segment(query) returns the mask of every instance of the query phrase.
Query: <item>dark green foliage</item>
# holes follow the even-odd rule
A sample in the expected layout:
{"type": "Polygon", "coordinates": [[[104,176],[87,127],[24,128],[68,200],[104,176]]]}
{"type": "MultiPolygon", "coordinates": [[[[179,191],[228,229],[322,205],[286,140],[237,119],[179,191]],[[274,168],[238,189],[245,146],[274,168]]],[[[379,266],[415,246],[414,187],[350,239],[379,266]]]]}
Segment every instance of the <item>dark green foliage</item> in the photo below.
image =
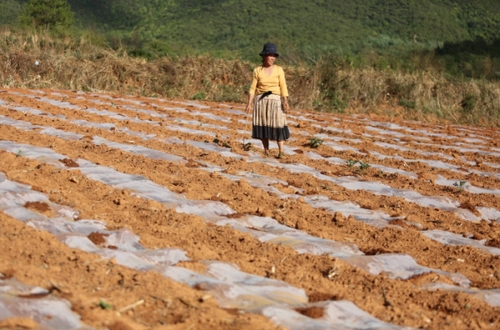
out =
{"type": "Polygon", "coordinates": [[[11,25],[16,24],[18,16],[21,15],[22,7],[20,2],[15,0],[0,0],[0,26],[5,25],[11,25]]]}
{"type": "Polygon", "coordinates": [[[311,137],[313,138],[310,138],[310,142],[309,144],[311,148],[317,148],[323,144],[323,140],[319,138],[315,137],[311,137]]]}
{"type": "MultiPolygon", "coordinates": [[[[446,0],[341,0],[337,1],[319,0],[304,1],[246,0],[68,0],[79,26],[102,32],[107,35],[110,44],[114,49],[125,48],[130,55],[148,58],[154,58],[166,55],[179,55],[207,53],[220,57],[259,61],[258,53],[263,43],[270,41],[278,44],[283,60],[292,62],[298,60],[315,61],[326,55],[335,54],[343,56],[350,55],[361,65],[365,62],[378,68],[401,68],[411,70],[417,69],[408,56],[401,56],[417,51],[439,49],[451,49],[451,44],[479,38],[489,41],[497,37],[500,30],[500,2],[496,0],[446,0]]],[[[70,25],[71,20],[65,0],[29,0],[28,8],[33,8],[22,18],[31,24],[34,16],[36,25],[70,25]],[[33,3],[46,8],[42,11],[34,8],[33,3]],[[52,15],[58,8],[62,8],[63,14],[52,15]]],[[[448,65],[450,72],[469,71],[472,76],[484,75],[487,68],[467,70],[469,66],[476,67],[481,60],[458,61],[448,56],[442,61],[453,63],[448,65]]],[[[0,9],[8,8],[10,25],[13,21],[17,6],[27,0],[3,0],[0,9]]],[[[345,101],[337,96],[331,96],[335,109],[342,108],[345,101]]],[[[493,78],[498,70],[487,73],[493,78]]]]}
{"type": "Polygon", "coordinates": [[[74,22],[73,13],[70,6],[66,0],[29,0],[24,9],[20,19],[22,23],[29,25],[33,24],[35,27],[52,28],[68,28],[72,26],[74,22]]]}

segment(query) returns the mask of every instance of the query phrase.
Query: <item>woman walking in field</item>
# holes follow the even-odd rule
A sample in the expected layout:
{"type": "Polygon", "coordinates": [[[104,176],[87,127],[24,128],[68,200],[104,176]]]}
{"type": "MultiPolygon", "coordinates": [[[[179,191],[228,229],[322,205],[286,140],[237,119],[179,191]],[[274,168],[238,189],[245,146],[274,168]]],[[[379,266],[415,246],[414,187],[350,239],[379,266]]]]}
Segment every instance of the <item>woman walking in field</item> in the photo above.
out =
{"type": "Polygon", "coordinates": [[[248,114],[253,104],[252,137],[262,141],[265,155],[269,156],[269,140],[277,141],[279,151],[278,158],[282,158],[285,156],[284,149],[284,143],[290,136],[285,114],[289,110],[288,99],[288,92],[283,69],[274,63],[279,54],[276,45],[271,43],[266,43],[259,55],[262,56],[262,64],[253,70],[253,77],[249,93],[248,102],[245,110],[248,114]]]}

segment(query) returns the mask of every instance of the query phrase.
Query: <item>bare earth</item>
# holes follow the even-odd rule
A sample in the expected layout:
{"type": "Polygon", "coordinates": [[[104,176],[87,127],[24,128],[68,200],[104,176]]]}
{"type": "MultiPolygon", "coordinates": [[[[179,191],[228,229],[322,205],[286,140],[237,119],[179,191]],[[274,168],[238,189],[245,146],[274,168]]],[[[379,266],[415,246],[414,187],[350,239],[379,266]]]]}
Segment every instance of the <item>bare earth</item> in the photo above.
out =
{"type": "MultiPolygon", "coordinates": [[[[0,142],[11,142],[14,147],[0,147],[0,171],[9,182],[27,185],[28,189],[47,196],[49,201],[35,200],[19,205],[50,220],[57,216],[56,204],[79,212],[71,221],[103,220],[107,231],[127,230],[139,237],[141,246],[151,251],[172,248],[185,251],[186,259],[168,264],[170,270],[183,269],[208,276],[215,260],[265,280],[274,279],[304,292],[305,300],[299,305],[295,296],[276,300],[250,299],[253,305],[245,309],[244,296],[230,298],[220,294],[221,285],[191,284],[167,276],[158,267],[168,267],[160,263],[143,270],[67,243],[61,235],[19,218],[5,206],[0,209],[0,280],[13,279],[48,290],[45,296],[68,301],[84,326],[100,329],[290,329],[294,328],[264,308],[277,305],[300,316],[304,324],[326,320],[328,310],[315,303],[349,301],[378,320],[394,326],[433,329],[500,329],[500,130],[449,125],[437,126],[386,118],[322,114],[304,110],[292,110],[288,117],[292,138],[287,144],[287,158],[264,157],[259,141],[249,139],[250,119],[242,111],[242,104],[225,104],[64,91],[0,89],[0,142]],[[147,196],[139,191],[147,183],[141,183],[136,190],[106,183],[82,171],[82,160],[145,180],[188,201],[204,201],[201,212],[147,196]],[[269,228],[245,221],[251,217],[280,223],[294,232],[322,239],[317,242],[341,242],[347,251],[358,251],[356,256],[340,256],[330,251],[304,250],[312,246],[278,236],[266,240],[269,228]],[[404,254],[425,270],[408,276],[367,265],[366,257],[387,257],[389,261],[404,254]],[[26,145],[63,155],[58,164],[32,155],[26,145]],[[466,242],[449,244],[431,238],[432,233],[447,233],[466,242]],[[343,204],[371,215],[371,221],[345,210],[343,204]],[[67,139],[49,132],[47,127],[76,135],[67,139]],[[312,149],[310,139],[316,137],[324,143],[312,149]],[[177,158],[154,157],[154,150],[177,158]],[[214,205],[230,211],[223,214],[210,208],[214,205]],[[122,146],[144,147],[132,150],[122,146]]],[[[22,313],[3,317],[0,310],[0,328],[17,329],[35,328],[44,322],[22,313]]],[[[82,237],[105,254],[122,249],[107,242],[108,232],[94,232],[82,237]]],[[[0,292],[0,304],[9,300],[0,292]]],[[[11,291],[9,297],[23,297],[11,291]]]]}

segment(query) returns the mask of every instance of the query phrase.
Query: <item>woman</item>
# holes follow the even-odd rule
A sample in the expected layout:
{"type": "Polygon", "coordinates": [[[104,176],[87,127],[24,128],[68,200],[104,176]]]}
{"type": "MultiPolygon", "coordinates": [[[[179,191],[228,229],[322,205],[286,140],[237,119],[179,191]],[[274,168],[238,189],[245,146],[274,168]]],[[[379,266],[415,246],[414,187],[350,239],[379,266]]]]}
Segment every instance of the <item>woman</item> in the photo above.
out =
{"type": "Polygon", "coordinates": [[[259,55],[263,58],[261,65],[254,69],[253,74],[253,78],[249,92],[248,102],[245,110],[248,114],[253,103],[252,138],[260,139],[262,141],[265,155],[269,156],[269,140],[277,141],[279,149],[278,158],[282,158],[285,156],[284,149],[284,143],[290,136],[285,114],[289,110],[288,99],[288,92],[283,69],[274,63],[279,54],[276,45],[271,43],[266,43],[262,51],[259,55]]]}

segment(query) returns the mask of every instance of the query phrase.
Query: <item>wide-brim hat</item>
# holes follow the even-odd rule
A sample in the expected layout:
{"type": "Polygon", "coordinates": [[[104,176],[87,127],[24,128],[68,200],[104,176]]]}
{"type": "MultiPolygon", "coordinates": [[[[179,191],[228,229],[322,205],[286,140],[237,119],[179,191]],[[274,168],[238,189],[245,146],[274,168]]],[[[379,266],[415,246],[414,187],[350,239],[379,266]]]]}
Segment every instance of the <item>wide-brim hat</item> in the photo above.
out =
{"type": "Polygon", "coordinates": [[[279,54],[276,45],[272,43],[265,43],[263,49],[259,54],[261,56],[273,54],[275,54],[278,58],[279,54]]]}

